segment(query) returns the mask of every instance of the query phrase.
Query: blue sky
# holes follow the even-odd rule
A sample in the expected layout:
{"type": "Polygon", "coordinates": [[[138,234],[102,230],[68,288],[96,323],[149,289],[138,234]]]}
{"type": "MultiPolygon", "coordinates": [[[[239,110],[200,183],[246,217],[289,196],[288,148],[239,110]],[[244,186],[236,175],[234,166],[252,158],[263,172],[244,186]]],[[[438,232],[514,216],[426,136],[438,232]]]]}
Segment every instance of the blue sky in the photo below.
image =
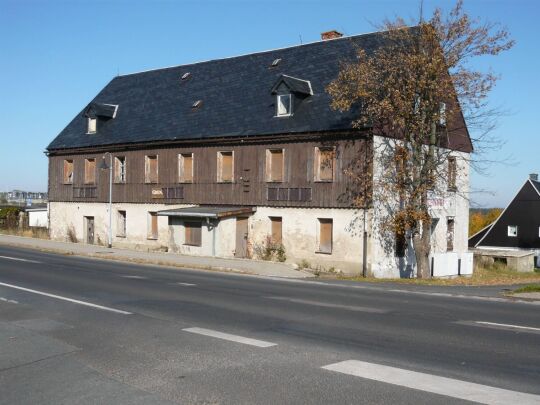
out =
{"type": "MultiPolygon", "coordinates": [[[[14,188],[47,190],[47,160],[43,153],[46,146],[110,79],[120,74],[283,47],[318,40],[320,32],[334,28],[348,35],[374,31],[374,25],[384,18],[398,15],[412,18],[417,16],[419,2],[415,0],[295,1],[216,0],[212,1],[142,1],[132,0],[102,1],[76,0],[54,1],[0,0],[0,116],[1,128],[0,191],[14,188]]],[[[540,147],[538,126],[540,83],[540,57],[538,53],[540,2],[533,0],[467,0],[464,6],[471,15],[506,25],[517,43],[514,49],[496,58],[482,60],[483,66],[490,66],[502,77],[490,101],[510,112],[500,120],[495,134],[506,142],[504,148],[489,155],[489,159],[497,161],[509,156],[514,157],[508,165],[491,165],[489,176],[472,174],[473,201],[482,206],[504,206],[512,197],[530,172],[540,172],[540,163],[536,157],[540,147]]],[[[448,9],[454,2],[425,0],[424,9],[427,15],[437,5],[448,9]]]]}

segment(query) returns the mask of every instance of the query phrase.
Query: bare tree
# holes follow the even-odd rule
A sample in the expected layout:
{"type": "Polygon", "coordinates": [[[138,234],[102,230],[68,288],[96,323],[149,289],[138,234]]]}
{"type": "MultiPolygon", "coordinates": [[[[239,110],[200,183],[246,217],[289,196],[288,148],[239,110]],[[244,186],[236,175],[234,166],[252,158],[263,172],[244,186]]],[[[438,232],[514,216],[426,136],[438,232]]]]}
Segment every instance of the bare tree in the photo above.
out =
{"type": "Polygon", "coordinates": [[[514,43],[506,29],[492,23],[485,23],[470,17],[464,10],[462,1],[458,0],[454,8],[446,14],[437,8],[430,19],[408,28],[403,19],[387,20],[382,23],[382,45],[371,52],[358,48],[355,61],[343,62],[338,77],[327,87],[334,109],[345,111],[361,104],[353,123],[353,127],[367,129],[384,140],[378,147],[384,150],[374,152],[380,172],[374,171],[370,177],[364,176],[356,180],[371,183],[372,197],[386,214],[382,227],[385,232],[400,240],[407,234],[412,240],[419,278],[429,277],[429,258],[431,247],[431,217],[429,207],[429,195],[448,179],[448,157],[450,153],[471,148],[467,127],[485,128],[476,142],[490,142],[487,137],[494,111],[489,108],[487,97],[498,79],[493,73],[476,70],[470,64],[472,59],[486,55],[496,55],[511,48],[514,43]]]}

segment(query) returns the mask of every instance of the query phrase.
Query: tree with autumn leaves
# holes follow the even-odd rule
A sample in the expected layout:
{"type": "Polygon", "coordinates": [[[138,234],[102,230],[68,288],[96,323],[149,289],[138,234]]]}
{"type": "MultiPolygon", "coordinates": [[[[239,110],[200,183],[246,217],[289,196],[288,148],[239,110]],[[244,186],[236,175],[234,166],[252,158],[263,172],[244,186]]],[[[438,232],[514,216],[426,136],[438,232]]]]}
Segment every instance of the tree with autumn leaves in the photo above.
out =
{"type": "MultiPolygon", "coordinates": [[[[455,126],[464,119],[469,128],[480,128],[494,112],[488,106],[488,96],[498,79],[493,73],[476,70],[471,63],[474,59],[488,55],[495,56],[511,48],[514,43],[506,29],[470,17],[463,9],[463,2],[459,0],[453,9],[446,14],[437,8],[429,20],[423,20],[417,25],[409,28],[403,19],[383,22],[381,28],[383,45],[372,51],[358,49],[356,59],[343,62],[337,78],[326,88],[332,98],[332,108],[342,111],[348,111],[360,105],[352,125],[356,128],[366,130],[384,140],[375,146],[373,155],[377,165],[371,164],[365,175],[355,175],[355,179],[366,192],[357,201],[359,208],[370,204],[380,210],[382,234],[388,235],[388,240],[407,236],[411,241],[416,261],[418,278],[430,277],[429,264],[432,219],[429,207],[429,195],[447,183],[447,163],[453,147],[449,143],[449,132],[463,130],[455,126]]],[[[481,142],[488,140],[484,132],[476,139],[475,148],[481,148],[481,142]]]]}

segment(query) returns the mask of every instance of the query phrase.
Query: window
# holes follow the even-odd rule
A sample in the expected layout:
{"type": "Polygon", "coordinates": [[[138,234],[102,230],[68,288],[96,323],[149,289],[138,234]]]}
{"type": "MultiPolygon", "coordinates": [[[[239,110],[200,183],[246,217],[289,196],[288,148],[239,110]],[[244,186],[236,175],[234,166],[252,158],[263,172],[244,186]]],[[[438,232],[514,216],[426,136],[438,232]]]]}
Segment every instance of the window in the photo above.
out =
{"type": "Polygon", "coordinates": [[[158,156],[156,155],[147,155],[145,158],[145,182],[148,183],[157,183],[158,181],[158,156]]]}
{"type": "Polygon", "coordinates": [[[96,176],[96,162],[95,158],[88,158],[90,159],[85,159],[85,168],[84,183],[87,184],[95,184],[96,176]]]}
{"type": "Polygon", "coordinates": [[[448,218],[447,221],[447,251],[451,252],[452,251],[454,250],[454,236],[455,220],[452,218],[448,218]]]}
{"type": "Polygon", "coordinates": [[[149,212],[148,215],[148,234],[147,238],[150,239],[154,239],[154,240],[158,239],[158,220],[157,213],[155,212],[149,212]]]}
{"type": "Polygon", "coordinates": [[[334,175],[335,149],[334,147],[315,147],[315,181],[324,182],[329,182],[333,181],[334,175]]]}
{"type": "Polygon", "coordinates": [[[87,126],[87,133],[89,134],[93,134],[97,132],[97,118],[94,118],[88,117],[87,126]]]}
{"type": "Polygon", "coordinates": [[[201,246],[201,232],[202,226],[201,222],[184,222],[185,232],[185,245],[196,246],[201,246]]]}
{"type": "Polygon", "coordinates": [[[292,115],[292,98],[290,94],[285,94],[283,95],[277,95],[277,116],[288,116],[292,115]]]}
{"type": "Polygon", "coordinates": [[[271,225],[271,236],[272,242],[278,244],[282,244],[282,217],[270,217],[271,225]]]}
{"type": "Polygon", "coordinates": [[[66,184],[72,184],[73,182],[73,160],[64,160],[63,173],[63,183],[66,184]]]}
{"type": "Polygon", "coordinates": [[[282,182],[284,178],[284,154],[283,149],[266,149],[266,182],[282,182]]]}
{"type": "Polygon", "coordinates": [[[439,105],[439,124],[442,126],[446,126],[447,121],[446,112],[446,103],[442,102],[439,105]]]}
{"type": "Polygon", "coordinates": [[[454,157],[449,157],[448,160],[448,189],[451,190],[456,190],[457,166],[456,158],[454,157]]]}
{"type": "Polygon", "coordinates": [[[323,253],[332,254],[332,247],[333,219],[325,219],[321,218],[318,219],[319,225],[319,241],[318,252],[323,253]]]}
{"type": "Polygon", "coordinates": [[[178,155],[179,173],[179,177],[178,181],[182,183],[189,183],[193,182],[193,153],[184,153],[178,155]]]}
{"type": "Polygon", "coordinates": [[[234,155],[232,151],[228,151],[226,152],[218,152],[218,160],[217,164],[218,170],[217,177],[217,181],[225,183],[229,182],[233,182],[234,178],[234,155]]]}
{"type": "Polygon", "coordinates": [[[122,210],[118,210],[120,211],[117,211],[117,237],[126,237],[126,211],[122,210]]]}
{"type": "Polygon", "coordinates": [[[126,158],[123,156],[119,156],[115,157],[114,179],[115,183],[125,183],[126,181],[126,158]]]}
{"type": "Polygon", "coordinates": [[[190,77],[191,73],[190,72],[186,72],[181,76],[181,80],[186,80],[190,77]]]}
{"type": "Polygon", "coordinates": [[[507,233],[508,237],[517,237],[518,233],[518,226],[514,225],[509,225],[507,229],[507,233]]]}
{"type": "Polygon", "coordinates": [[[406,250],[407,246],[407,241],[406,237],[405,232],[401,231],[403,232],[396,232],[395,237],[395,256],[398,257],[405,257],[406,250]]]}

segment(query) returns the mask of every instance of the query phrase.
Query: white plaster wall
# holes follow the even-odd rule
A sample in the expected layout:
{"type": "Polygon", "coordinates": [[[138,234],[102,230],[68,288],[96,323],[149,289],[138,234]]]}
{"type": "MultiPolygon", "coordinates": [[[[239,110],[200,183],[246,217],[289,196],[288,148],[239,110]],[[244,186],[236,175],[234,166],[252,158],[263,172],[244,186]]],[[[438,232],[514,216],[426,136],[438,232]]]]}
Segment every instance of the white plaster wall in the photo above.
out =
{"type": "MultiPolygon", "coordinates": [[[[188,205],[141,204],[117,203],[112,205],[112,238],[114,246],[150,250],[164,250],[168,245],[169,240],[168,217],[158,216],[158,238],[154,240],[148,238],[149,220],[149,212],[190,206],[188,205]],[[117,236],[118,232],[118,219],[117,214],[118,210],[126,211],[126,237],[117,236]]],[[[69,228],[73,229],[79,242],[85,243],[85,216],[94,216],[95,235],[94,239],[96,244],[106,245],[108,238],[108,225],[109,221],[108,204],[102,203],[56,202],[51,202],[49,206],[50,214],[50,231],[51,239],[64,241],[68,240],[67,232],[69,228]]]]}
{"type": "Polygon", "coordinates": [[[48,212],[49,211],[46,210],[42,211],[28,211],[29,221],[29,226],[32,227],[48,227],[48,212]]]}
{"type": "Polygon", "coordinates": [[[299,263],[303,260],[308,261],[313,268],[320,266],[326,269],[333,267],[347,273],[362,273],[362,211],[353,209],[286,208],[264,207],[259,207],[249,221],[249,236],[252,249],[255,245],[264,243],[266,236],[271,234],[271,222],[269,217],[282,217],[282,240],[288,262],[299,263]],[[317,253],[318,245],[318,218],[333,218],[333,246],[331,254],[317,253]]]}
{"type": "MultiPolygon", "coordinates": [[[[385,176],[389,175],[386,169],[390,159],[385,155],[392,151],[397,141],[375,136],[374,141],[374,162],[373,166],[374,178],[372,236],[370,255],[372,263],[371,270],[372,275],[376,277],[414,277],[416,273],[416,266],[413,248],[410,242],[404,258],[395,258],[394,241],[393,237],[386,233],[382,224],[384,219],[391,210],[396,208],[398,203],[397,198],[393,201],[389,197],[378,194],[377,184],[384,181],[385,176]]],[[[454,228],[454,252],[459,253],[467,252],[468,248],[469,189],[470,154],[461,152],[451,152],[449,156],[455,156],[457,165],[456,192],[448,191],[444,175],[440,175],[437,187],[437,194],[444,198],[445,202],[442,209],[430,210],[433,217],[440,219],[432,236],[432,252],[437,253],[447,252],[447,217],[453,217],[455,221],[454,228]]],[[[440,169],[443,174],[446,170],[446,166],[440,169]]]]}

